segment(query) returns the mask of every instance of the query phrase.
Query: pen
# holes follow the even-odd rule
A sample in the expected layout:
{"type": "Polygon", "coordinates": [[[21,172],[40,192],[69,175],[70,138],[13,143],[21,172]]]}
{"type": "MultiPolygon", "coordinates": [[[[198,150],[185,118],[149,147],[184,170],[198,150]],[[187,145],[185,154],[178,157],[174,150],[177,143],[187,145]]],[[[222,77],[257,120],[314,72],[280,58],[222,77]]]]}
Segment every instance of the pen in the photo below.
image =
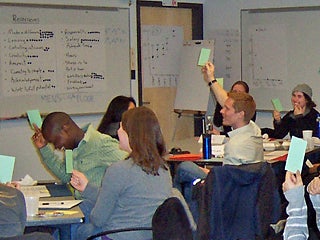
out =
{"type": "MultiPolygon", "coordinates": [[[[42,205],[50,205],[50,203],[48,202],[43,202],[42,205]]],[[[65,202],[60,202],[61,205],[65,204],[63,203],[65,202]]],[[[52,203],[51,202],[51,204],[52,204],[52,203]]]]}

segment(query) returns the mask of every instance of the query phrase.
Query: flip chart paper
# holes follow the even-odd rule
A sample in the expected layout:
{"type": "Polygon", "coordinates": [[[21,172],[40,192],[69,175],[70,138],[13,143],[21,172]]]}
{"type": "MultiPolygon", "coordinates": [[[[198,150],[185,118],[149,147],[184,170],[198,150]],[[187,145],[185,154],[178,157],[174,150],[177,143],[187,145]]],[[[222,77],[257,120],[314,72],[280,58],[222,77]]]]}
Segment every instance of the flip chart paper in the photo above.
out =
{"type": "Polygon", "coordinates": [[[279,111],[283,111],[283,108],[281,103],[279,99],[277,98],[271,100],[274,108],[275,110],[281,112],[279,111]]]}
{"type": "Polygon", "coordinates": [[[13,171],[14,169],[15,157],[11,156],[0,155],[0,182],[2,183],[11,182],[12,180],[13,171]]]}
{"type": "Polygon", "coordinates": [[[210,56],[211,50],[212,49],[202,48],[200,52],[200,54],[198,62],[198,66],[204,66],[208,61],[210,56]]]}
{"type": "Polygon", "coordinates": [[[66,150],[65,151],[66,168],[66,173],[72,173],[73,169],[73,161],[72,150],[68,149],[66,150]]]}
{"type": "Polygon", "coordinates": [[[290,147],[289,146],[288,156],[286,162],[285,170],[287,170],[293,173],[296,173],[297,170],[299,170],[301,174],[306,148],[307,146],[307,141],[303,140],[304,139],[298,138],[293,136],[291,140],[290,147]]]}
{"type": "Polygon", "coordinates": [[[28,118],[32,128],[33,128],[33,123],[35,123],[40,129],[42,125],[42,121],[41,116],[39,110],[28,110],[27,112],[28,118]]]}

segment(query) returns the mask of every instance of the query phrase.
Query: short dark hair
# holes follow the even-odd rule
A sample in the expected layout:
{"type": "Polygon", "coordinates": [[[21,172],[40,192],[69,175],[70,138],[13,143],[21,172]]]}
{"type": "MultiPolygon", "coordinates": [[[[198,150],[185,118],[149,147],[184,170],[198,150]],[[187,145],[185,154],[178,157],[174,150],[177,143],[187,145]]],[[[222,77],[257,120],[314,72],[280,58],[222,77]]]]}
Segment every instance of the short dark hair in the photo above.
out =
{"type": "Polygon", "coordinates": [[[237,81],[232,85],[231,90],[232,92],[232,88],[233,89],[235,85],[240,85],[244,87],[246,93],[249,93],[249,89],[250,91],[248,84],[245,82],[240,80],[238,81],[237,81]]]}

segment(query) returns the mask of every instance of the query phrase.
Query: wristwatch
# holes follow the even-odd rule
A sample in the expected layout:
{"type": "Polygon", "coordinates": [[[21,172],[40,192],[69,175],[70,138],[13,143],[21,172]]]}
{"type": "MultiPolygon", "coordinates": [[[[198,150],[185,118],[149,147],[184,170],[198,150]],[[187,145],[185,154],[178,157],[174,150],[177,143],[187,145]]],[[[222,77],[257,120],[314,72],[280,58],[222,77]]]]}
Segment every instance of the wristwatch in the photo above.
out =
{"type": "Polygon", "coordinates": [[[210,87],[211,87],[213,83],[217,82],[217,80],[215,79],[211,81],[208,83],[209,88],[210,87]]]}

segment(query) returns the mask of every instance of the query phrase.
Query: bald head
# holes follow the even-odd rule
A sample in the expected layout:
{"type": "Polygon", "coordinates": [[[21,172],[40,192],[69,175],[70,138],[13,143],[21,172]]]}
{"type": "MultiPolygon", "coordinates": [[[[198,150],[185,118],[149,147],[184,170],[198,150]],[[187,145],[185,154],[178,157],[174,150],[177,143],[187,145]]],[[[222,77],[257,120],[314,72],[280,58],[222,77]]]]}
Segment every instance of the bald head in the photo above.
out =
{"type": "Polygon", "coordinates": [[[53,134],[56,134],[60,132],[62,128],[63,125],[68,124],[72,121],[69,115],[63,112],[53,112],[49,114],[48,114],[45,118],[42,125],[42,132],[45,139],[46,139],[53,134]]]}
{"type": "Polygon", "coordinates": [[[47,141],[51,143],[58,149],[64,148],[69,149],[74,149],[78,144],[84,136],[84,132],[79,128],[69,115],[63,112],[52,112],[46,116],[43,122],[42,127],[42,132],[43,136],[47,141]]]}

